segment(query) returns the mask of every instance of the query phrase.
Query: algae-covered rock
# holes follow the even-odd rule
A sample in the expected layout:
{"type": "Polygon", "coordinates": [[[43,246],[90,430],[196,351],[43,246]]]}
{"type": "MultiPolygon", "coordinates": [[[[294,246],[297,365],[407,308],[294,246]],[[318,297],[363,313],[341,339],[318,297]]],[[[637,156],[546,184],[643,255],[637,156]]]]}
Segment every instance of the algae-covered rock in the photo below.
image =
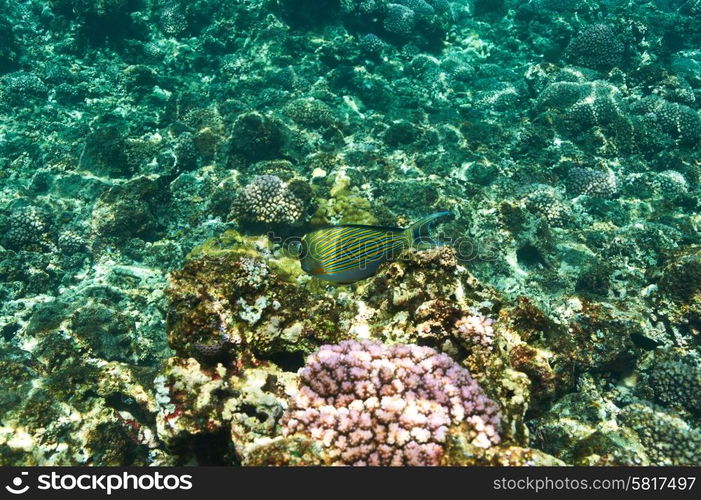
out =
{"type": "Polygon", "coordinates": [[[322,343],[348,335],[337,327],[341,313],[333,297],[315,296],[300,286],[294,278],[298,275],[284,257],[271,266],[250,248],[235,243],[233,248],[221,251],[214,248],[211,256],[204,248],[196,251],[205,255],[188,261],[183,269],[172,273],[167,293],[172,304],[168,317],[169,344],[180,354],[200,358],[208,356],[248,356],[268,358],[289,353],[296,356],[309,352],[322,343]]]}

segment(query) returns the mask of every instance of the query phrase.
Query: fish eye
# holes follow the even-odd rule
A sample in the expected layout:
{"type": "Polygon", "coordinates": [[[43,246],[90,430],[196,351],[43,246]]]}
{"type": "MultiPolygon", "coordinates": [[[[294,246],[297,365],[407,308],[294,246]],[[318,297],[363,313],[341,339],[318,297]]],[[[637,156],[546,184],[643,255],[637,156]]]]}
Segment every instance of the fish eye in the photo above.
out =
{"type": "Polygon", "coordinates": [[[301,241],[297,240],[295,240],[290,242],[287,246],[287,251],[296,256],[300,256],[302,252],[302,245],[301,241]]]}

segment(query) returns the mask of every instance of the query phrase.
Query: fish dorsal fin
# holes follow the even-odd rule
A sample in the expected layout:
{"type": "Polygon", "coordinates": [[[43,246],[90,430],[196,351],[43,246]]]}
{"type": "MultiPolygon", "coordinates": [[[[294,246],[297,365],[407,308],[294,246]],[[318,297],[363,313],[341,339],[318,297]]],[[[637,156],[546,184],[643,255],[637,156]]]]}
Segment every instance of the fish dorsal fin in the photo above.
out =
{"type": "Polygon", "coordinates": [[[337,228],[349,228],[370,229],[374,229],[380,231],[397,232],[401,232],[405,230],[402,228],[387,226],[372,225],[354,224],[339,224],[337,225],[326,225],[315,228],[310,232],[315,232],[321,230],[337,228]]]}

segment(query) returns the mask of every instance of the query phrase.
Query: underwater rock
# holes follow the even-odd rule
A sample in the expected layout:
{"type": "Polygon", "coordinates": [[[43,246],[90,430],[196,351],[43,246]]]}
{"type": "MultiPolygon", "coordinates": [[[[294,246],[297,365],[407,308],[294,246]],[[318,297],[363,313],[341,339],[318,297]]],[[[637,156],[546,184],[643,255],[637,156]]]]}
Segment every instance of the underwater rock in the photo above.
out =
{"type": "Polygon", "coordinates": [[[226,438],[226,428],[221,416],[222,407],[230,391],[225,377],[226,371],[221,364],[211,368],[203,368],[194,358],[170,358],[166,363],[161,373],[154,381],[155,391],[159,409],[156,421],[158,439],[171,449],[172,454],[184,461],[199,460],[207,464],[208,453],[220,460],[227,456],[233,462],[233,446],[226,438]],[[209,436],[213,441],[223,443],[219,449],[203,450],[198,445],[198,439],[205,445],[209,436]],[[220,441],[218,435],[225,439],[220,441]]]}
{"type": "Polygon", "coordinates": [[[106,125],[97,129],[87,137],[84,151],[81,157],[81,166],[99,175],[104,175],[129,178],[134,172],[136,166],[130,161],[126,154],[127,148],[126,140],[117,126],[111,125],[106,125]]]}
{"type": "Polygon", "coordinates": [[[662,291],[668,294],[678,301],[687,302],[695,296],[701,289],[701,256],[697,253],[692,253],[688,255],[681,255],[671,260],[664,268],[660,280],[660,287],[662,291]]]}
{"type": "Polygon", "coordinates": [[[82,34],[89,43],[97,45],[112,44],[118,44],[128,37],[134,37],[139,34],[139,30],[131,14],[137,10],[138,3],[131,0],[104,0],[97,3],[86,0],[50,0],[51,8],[58,14],[77,20],[79,28],[82,34]]]}
{"type": "Polygon", "coordinates": [[[11,23],[6,19],[2,19],[0,22],[0,74],[8,72],[15,67],[19,54],[19,48],[16,43],[11,23]]]}
{"type": "Polygon", "coordinates": [[[179,463],[195,460],[201,464],[220,464],[241,462],[246,465],[255,465],[262,461],[280,465],[292,463],[294,459],[277,457],[278,453],[285,455],[290,452],[270,450],[271,439],[279,435],[278,423],[287,405],[287,399],[295,392],[296,378],[292,373],[282,371],[272,364],[262,363],[257,367],[241,370],[235,367],[226,368],[221,364],[211,367],[202,366],[193,358],[171,358],[166,363],[165,368],[155,381],[159,412],[157,416],[158,437],[169,447],[179,463]],[[203,449],[208,444],[212,449],[203,449]],[[267,453],[276,453],[274,458],[267,453]]]}
{"type": "Polygon", "coordinates": [[[31,363],[41,370],[34,379],[42,382],[26,393],[20,404],[12,404],[4,408],[3,427],[0,433],[0,462],[4,465],[32,464],[113,465],[123,464],[142,465],[148,463],[150,450],[156,448],[154,425],[155,401],[127,365],[103,362],[91,365],[79,363],[79,353],[64,341],[50,336],[33,354],[31,363]],[[59,359],[65,360],[62,366],[55,362],[59,359]]]}
{"type": "MultiPolygon", "coordinates": [[[[584,369],[607,369],[624,368],[634,356],[635,348],[630,335],[641,330],[634,318],[621,314],[619,309],[607,304],[582,301],[577,301],[578,308],[572,314],[567,325],[560,324],[523,298],[518,306],[507,309],[507,316],[521,336],[531,346],[547,349],[549,361],[544,365],[552,367],[553,372],[549,373],[549,369],[535,379],[547,385],[556,384],[549,390],[561,393],[571,390],[574,383],[573,370],[584,369]]],[[[522,367],[525,371],[531,375],[530,371],[522,367]]],[[[542,368],[535,371],[543,373],[542,368]]]]}
{"type": "Polygon", "coordinates": [[[220,255],[205,256],[189,260],[183,269],[172,273],[167,293],[172,305],[168,317],[168,328],[170,344],[179,355],[202,359],[205,351],[195,346],[218,346],[222,337],[226,339],[217,358],[225,357],[235,358],[239,356],[269,359],[278,355],[293,360],[302,353],[310,352],[323,342],[342,337],[345,333],[336,329],[340,314],[332,297],[314,297],[293,282],[283,266],[288,265],[284,260],[273,268],[258,258],[252,250],[244,248],[223,251],[220,255]]]}
{"type": "Polygon", "coordinates": [[[557,81],[544,88],[538,99],[538,107],[545,111],[545,119],[555,130],[578,143],[585,144],[589,141],[600,141],[593,132],[597,130],[603,131],[608,141],[621,150],[630,150],[634,137],[634,129],[631,116],[619,89],[608,82],[600,80],[589,82],[557,81]]]}
{"type": "Polygon", "coordinates": [[[232,126],[230,144],[232,153],[242,157],[248,162],[253,163],[258,161],[278,158],[284,141],[284,133],[280,123],[257,112],[249,112],[238,117],[232,126]]]}
{"type": "Polygon", "coordinates": [[[262,443],[252,448],[247,454],[244,464],[250,466],[310,466],[331,465],[331,460],[326,456],[322,443],[300,435],[295,435],[287,437],[277,437],[272,440],[262,443]]]}
{"type": "Polygon", "coordinates": [[[122,240],[138,237],[147,240],[154,240],[163,226],[158,214],[166,210],[169,199],[169,193],[163,186],[163,179],[154,179],[149,177],[141,176],[120,185],[115,185],[104,193],[94,206],[92,217],[93,228],[97,234],[104,238],[122,240]]]}
{"type": "MultiPolygon", "coordinates": [[[[352,33],[360,32],[364,33],[371,32],[391,43],[398,45],[402,45],[408,42],[424,49],[437,50],[447,34],[449,27],[453,20],[449,5],[445,0],[351,0],[340,2],[340,17],[345,27],[352,33]]],[[[286,0],[282,3],[295,3],[295,1],[286,0]]],[[[326,21],[333,17],[326,15],[326,21]]]]}
{"type": "Polygon", "coordinates": [[[567,463],[582,465],[649,465],[649,460],[635,432],[617,425],[616,416],[620,410],[611,402],[602,398],[596,389],[590,385],[592,379],[586,378],[582,383],[580,391],[566,395],[555,404],[547,414],[533,422],[534,445],[546,452],[551,453],[567,463]]]}
{"type": "Polygon", "coordinates": [[[280,14],[281,18],[291,26],[300,29],[315,29],[322,25],[338,19],[343,1],[337,0],[319,0],[311,10],[304,0],[276,0],[275,2],[280,14]]]}
{"type": "Polygon", "coordinates": [[[535,448],[500,445],[484,450],[476,447],[467,442],[464,434],[459,432],[449,432],[446,441],[446,451],[441,465],[446,466],[502,466],[507,467],[542,466],[563,466],[564,462],[555,457],[535,448]]]}

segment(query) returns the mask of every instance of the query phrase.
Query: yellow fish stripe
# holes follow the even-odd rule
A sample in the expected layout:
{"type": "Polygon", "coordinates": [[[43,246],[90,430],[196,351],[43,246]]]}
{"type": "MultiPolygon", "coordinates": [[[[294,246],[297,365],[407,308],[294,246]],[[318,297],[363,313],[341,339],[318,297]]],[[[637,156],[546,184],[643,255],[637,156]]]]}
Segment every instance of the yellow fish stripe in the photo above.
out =
{"type": "Polygon", "coordinates": [[[346,230],[347,228],[340,227],[322,231],[318,231],[306,236],[305,238],[310,244],[314,244],[315,246],[320,247],[329,243],[333,243],[336,239],[338,235],[346,230]]]}
{"type": "Polygon", "coordinates": [[[395,235],[391,233],[381,233],[379,234],[371,235],[365,238],[354,241],[349,241],[347,246],[341,248],[339,252],[340,255],[346,255],[350,256],[371,247],[371,245],[377,242],[392,239],[395,235]]]}
{"type": "MultiPolygon", "coordinates": [[[[327,233],[320,237],[316,234],[312,234],[310,239],[308,239],[310,246],[316,254],[321,255],[337,245],[339,240],[345,239],[358,230],[358,228],[346,227],[332,229],[327,231],[322,232],[327,233]]],[[[372,229],[362,230],[369,233],[372,232],[372,229]]]]}
{"type": "Polygon", "coordinates": [[[365,258],[349,260],[344,263],[335,263],[329,266],[324,266],[323,269],[326,274],[330,274],[344,271],[352,269],[361,269],[379,260],[384,260],[388,252],[399,248],[403,245],[395,245],[390,247],[381,249],[377,252],[369,256],[363,256],[365,258]]]}
{"type": "Polygon", "coordinates": [[[370,250],[388,241],[385,235],[372,235],[358,241],[350,240],[339,242],[334,249],[333,253],[317,256],[321,260],[333,259],[331,260],[350,258],[370,250]]]}
{"type": "Polygon", "coordinates": [[[402,247],[403,243],[394,239],[383,239],[364,249],[362,253],[355,255],[348,256],[340,255],[334,257],[323,262],[323,267],[328,271],[338,270],[337,268],[346,266],[355,267],[360,266],[363,262],[372,261],[379,257],[379,258],[387,256],[389,250],[402,247]]]}
{"type": "Polygon", "coordinates": [[[369,237],[378,231],[371,229],[365,229],[358,231],[357,228],[344,228],[350,230],[357,230],[355,231],[347,231],[336,235],[331,241],[324,245],[316,245],[310,249],[317,258],[324,258],[334,251],[341,245],[343,245],[347,242],[355,240],[357,238],[361,238],[367,236],[369,237]]]}
{"type": "MultiPolygon", "coordinates": [[[[357,239],[351,236],[347,236],[338,239],[331,244],[327,245],[320,249],[312,247],[310,250],[315,257],[321,260],[328,258],[341,252],[351,243],[357,239]]],[[[360,239],[360,241],[367,241],[375,236],[370,234],[360,239]]]]}
{"type": "Polygon", "coordinates": [[[328,261],[329,260],[353,258],[372,251],[380,245],[392,244],[407,240],[402,233],[394,233],[387,231],[378,232],[376,229],[375,233],[356,240],[349,238],[344,239],[338,242],[333,249],[329,249],[321,254],[317,252],[312,251],[312,256],[320,260],[328,261]]]}

